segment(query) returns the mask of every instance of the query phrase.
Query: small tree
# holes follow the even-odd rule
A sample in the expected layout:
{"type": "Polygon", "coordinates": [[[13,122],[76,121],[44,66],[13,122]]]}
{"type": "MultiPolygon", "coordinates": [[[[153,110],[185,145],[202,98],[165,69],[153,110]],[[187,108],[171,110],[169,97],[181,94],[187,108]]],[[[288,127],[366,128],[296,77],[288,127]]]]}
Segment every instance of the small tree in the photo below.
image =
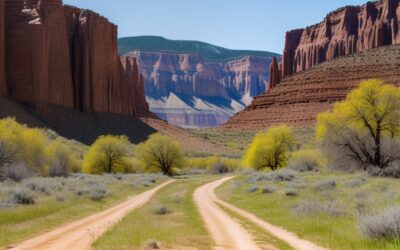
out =
{"type": "Polygon", "coordinates": [[[127,137],[123,136],[116,136],[109,135],[105,136],[100,136],[91,146],[84,158],[83,165],[83,172],[93,174],[98,174],[118,172],[125,172],[125,161],[128,156],[129,151],[130,147],[130,143],[127,137]]]}
{"type": "Polygon", "coordinates": [[[400,130],[400,89],[391,85],[385,84],[379,80],[368,80],[360,84],[359,88],[352,91],[343,102],[336,104],[332,111],[323,113],[318,116],[317,135],[325,149],[330,149],[327,157],[332,161],[335,157],[345,161],[347,168],[351,163],[366,170],[371,166],[377,167],[383,169],[396,161],[400,160],[399,142],[400,130]]]}
{"type": "Polygon", "coordinates": [[[163,174],[171,176],[174,168],[181,168],[184,160],[183,150],[181,145],[174,141],[169,137],[158,134],[154,134],[144,143],[137,147],[137,156],[143,161],[144,165],[152,169],[156,169],[161,170],[163,174]]]}
{"type": "Polygon", "coordinates": [[[265,168],[269,168],[274,171],[280,168],[287,166],[289,155],[288,155],[290,150],[295,144],[295,139],[291,129],[286,126],[271,127],[266,133],[261,133],[257,134],[255,138],[248,148],[245,154],[244,159],[244,165],[252,167],[256,169],[256,170],[260,170],[265,168]]]}

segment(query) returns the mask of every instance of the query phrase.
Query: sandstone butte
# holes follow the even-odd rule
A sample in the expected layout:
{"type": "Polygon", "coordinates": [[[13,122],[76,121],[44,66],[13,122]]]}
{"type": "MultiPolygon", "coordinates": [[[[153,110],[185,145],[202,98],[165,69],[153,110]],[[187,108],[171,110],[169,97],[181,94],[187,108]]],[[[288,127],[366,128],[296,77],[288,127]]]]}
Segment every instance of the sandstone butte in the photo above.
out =
{"type": "Polygon", "coordinates": [[[0,96],[7,97],[25,104],[47,104],[64,106],[86,112],[98,112],[124,114],[139,116],[149,116],[148,106],[145,100],[143,78],[138,72],[137,64],[134,59],[119,58],[117,48],[117,26],[111,23],[105,18],[89,10],[84,10],[71,6],[63,5],[62,0],[5,0],[0,2],[0,96]]]}
{"type": "Polygon", "coordinates": [[[270,84],[269,91],[255,98],[250,106],[235,116],[222,127],[226,129],[239,129],[262,130],[270,126],[284,123],[300,127],[311,126],[315,124],[317,113],[330,109],[335,102],[343,100],[348,92],[355,87],[363,80],[371,78],[380,78],[388,82],[400,85],[400,44],[400,32],[399,28],[400,12],[400,0],[381,0],[376,2],[369,2],[362,6],[348,6],[329,13],[321,23],[302,29],[291,31],[286,34],[286,40],[281,65],[275,60],[271,63],[270,84]]]}

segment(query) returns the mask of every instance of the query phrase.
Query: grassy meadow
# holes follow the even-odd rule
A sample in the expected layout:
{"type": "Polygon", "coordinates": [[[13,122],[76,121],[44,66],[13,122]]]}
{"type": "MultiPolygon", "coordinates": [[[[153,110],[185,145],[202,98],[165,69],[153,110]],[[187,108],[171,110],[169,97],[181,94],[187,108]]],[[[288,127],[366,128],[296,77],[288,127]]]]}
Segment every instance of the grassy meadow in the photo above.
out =
{"type": "Polygon", "coordinates": [[[289,170],[283,170],[276,173],[247,172],[221,186],[217,191],[219,197],[236,206],[250,212],[272,224],[282,227],[297,234],[301,237],[332,249],[342,250],[377,249],[400,249],[400,240],[376,240],[363,236],[359,224],[364,217],[381,211],[385,208],[400,204],[400,182],[394,179],[371,177],[361,173],[351,173],[335,172],[325,169],[319,171],[303,173],[289,170]]]}
{"type": "Polygon", "coordinates": [[[91,175],[77,174],[67,178],[31,178],[18,183],[10,181],[0,182],[0,249],[6,248],[14,243],[24,240],[53,229],[61,225],[103,210],[124,200],[128,197],[137,194],[157,185],[167,179],[160,175],[149,174],[137,175],[111,175],[97,176],[91,175]]]}
{"type": "Polygon", "coordinates": [[[101,237],[94,244],[94,249],[144,249],[142,248],[154,249],[158,247],[164,249],[212,249],[212,240],[208,234],[192,198],[193,191],[198,187],[206,183],[217,179],[219,176],[203,175],[189,175],[181,178],[161,190],[143,207],[134,211],[124,218],[122,221],[101,237]]]}

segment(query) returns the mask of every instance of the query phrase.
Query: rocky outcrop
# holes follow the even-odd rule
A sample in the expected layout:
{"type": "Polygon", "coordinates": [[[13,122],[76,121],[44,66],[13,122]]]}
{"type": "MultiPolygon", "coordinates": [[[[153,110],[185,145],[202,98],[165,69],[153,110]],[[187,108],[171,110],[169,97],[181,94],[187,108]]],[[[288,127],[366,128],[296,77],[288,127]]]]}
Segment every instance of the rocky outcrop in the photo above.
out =
{"type": "Polygon", "coordinates": [[[274,71],[271,78],[275,80],[280,77],[284,78],[292,74],[308,69],[325,61],[345,55],[351,54],[386,45],[391,45],[400,43],[400,32],[399,28],[400,12],[400,0],[380,0],[376,2],[369,2],[362,6],[348,6],[337,10],[328,14],[322,22],[304,29],[291,31],[286,34],[286,39],[284,51],[282,59],[282,70],[279,72],[274,71]],[[277,72],[280,76],[276,76],[277,72]]]}
{"type": "Polygon", "coordinates": [[[271,126],[283,124],[287,124],[294,127],[310,127],[315,126],[316,117],[318,113],[329,110],[335,103],[344,99],[350,90],[358,86],[361,81],[373,78],[378,78],[390,83],[400,86],[400,76],[399,72],[400,62],[400,45],[389,45],[345,56],[319,64],[307,70],[285,77],[281,83],[266,93],[254,98],[252,104],[243,111],[238,113],[223,126],[223,129],[236,130],[263,130],[271,126]]]}
{"type": "Polygon", "coordinates": [[[231,102],[239,103],[242,108],[251,102],[251,98],[265,91],[269,79],[268,65],[272,62],[272,57],[245,56],[224,61],[207,61],[202,55],[198,54],[163,52],[152,52],[134,51],[124,56],[132,60],[136,57],[139,69],[143,76],[146,93],[150,103],[150,109],[160,117],[175,125],[186,127],[208,127],[220,125],[226,121],[237,109],[231,106],[231,102]],[[167,103],[171,93],[182,99],[175,104],[167,103]],[[200,101],[208,104],[195,106],[200,101]],[[185,108],[178,106],[185,101],[185,108]]]}
{"type": "Polygon", "coordinates": [[[23,103],[44,103],[64,106],[87,112],[99,112],[138,115],[144,116],[150,113],[142,94],[135,93],[143,90],[138,74],[134,74],[137,70],[137,66],[133,65],[122,66],[117,49],[117,27],[105,18],[91,11],[63,5],[62,0],[5,0],[5,20],[6,82],[1,83],[1,72],[0,77],[1,88],[6,90],[2,94],[23,103]]]}

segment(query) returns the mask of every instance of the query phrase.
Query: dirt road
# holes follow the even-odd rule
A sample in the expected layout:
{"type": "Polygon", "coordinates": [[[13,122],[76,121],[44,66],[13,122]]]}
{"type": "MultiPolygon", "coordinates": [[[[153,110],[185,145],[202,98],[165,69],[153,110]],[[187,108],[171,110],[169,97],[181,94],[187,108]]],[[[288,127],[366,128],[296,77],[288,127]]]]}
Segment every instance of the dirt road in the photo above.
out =
{"type": "Polygon", "coordinates": [[[90,249],[91,243],[133,210],[144,205],[156,192],[173,181],[171,180],[156,187],[150,190],[133,197],[122,203],[106,210],[92,215],[47,233],[21,243],[14,248],[20,250],[28,249],[33,250],[83,250],[90,249]]]}
{"type": "MultiPolygon", "coordinates": [[[[195,198],[200,202],[206,203],[202,206],[208,206],[208,210],[212,210],[216,207],[220,211],[222,210],[215,204],[218,204],[223,207],[241,216],[257,225],[268,233],[281,240],[285,242],[289,245],[295,249],[302,250],[328,250],[309,241],[299,238],[297,235],[279,227],[272,225],[252,214],[246,211],[240,209],[228,203],[223,201],[216,196],[214,192],[215,188],[216,188],[234,177],[228,177],[212,183],[210,183],[205,186],[201,187],[202,188],[195,198]],[[213,203],[213,206],[207,204],[209,203],[213,203]]],[[[225,227],[232,227],[229,225],[220,225],[227,222],[221,221],[212,220],[212,218],[206,218],[216,212],[210,211],[206,212],[202,212],[204,217],[207,224],[216,224],[214,223],[221,224],[213,226],[223,229],[225,227]]],[[[222,240],[218,234],[214,236],[216,242],[222,242],[222,240]]],[[[257,247],[251,248],[249,244],[249,248],[240,248],[249,250],[254,249],[258,249],[257,247]]],[[[210,228],[210,231],[213,235],[219,232],[213,232],[210,228]]],[[[241,249],[239,248],[224,248],[227,249],[241,249]]],[[[204,209],[200,205],[200,211],[204,209]]],[[[224,241],[229,241],[229,239],[225,238],[224,241]]],[[[233,238],[238,237],[234,235],[233,238]]]]}
{"type": "Polygon", "coordinates": [[[209,232],[214,240],[216,245],[215,249],[256,250],[260,249],[247,231],[243,229],[241,225],[228,216],[215,202],[218,198],[215,194],[214,190],[219,186],[233,177],[228,177],[204,185],[196,189],[194,193],[194,199],[199,209],[199,211],[206,225],[209,232]]]}

